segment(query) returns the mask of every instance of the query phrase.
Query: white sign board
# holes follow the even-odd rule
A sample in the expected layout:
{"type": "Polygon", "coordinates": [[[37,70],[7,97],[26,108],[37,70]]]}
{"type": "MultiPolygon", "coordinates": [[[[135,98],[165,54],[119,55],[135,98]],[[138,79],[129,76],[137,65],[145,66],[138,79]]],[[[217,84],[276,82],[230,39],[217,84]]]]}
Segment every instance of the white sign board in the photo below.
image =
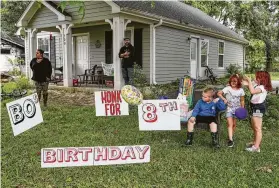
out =
{"type": "Polygon", "coordinates": [[[120,89],[119,91],[113,90],[115,91],[103,91],[95,92],[95,102],[96,116],[114,116],[129,115],[129,106],[127,102],[122,98],[120,89]]]}
{"type": "Polygon", "coordinates": [[[92,166],[93,164],[93,148],[91,147],[82,147],[80,148],[71,147],[67,148],[49,148],[41,149],[41,168],[59,167],[80,166],[92,166]]]}
{"type": "Polygon", "coordinates": [[[15,136],[16,136],[25,131],[43,122],[42,111],[41,113],[40,103],[39,103],[37,94],[33,94],[31,95],[12,102],[6,104],[7,109],[12,127],[14,135],[15,136]]]}
{"type": "Polygon", "coordinates": [[[122,164],[141,163],[145,163],[150,162],[150,146],[146,145],[141,145],[137,146],[127,146],[107,147],[94,147],[94,165],[105,165],[122,164]]]}
{"type": "Polygon", "coordinates": [[[141,163],[145,163],[150,162],[150,146],[146,145],[139,145],[135,146],[108,146],[102,147],[104,146],[92,147],[81,147],[77,148],[73,147],[67,148],[47,148],[41,149],[41,167],[44,168],[59,167],[82,166],[105,165],[124,164],[141,163]]]}
{"type": "Polygon", "coordinates": [[[144,100],[143,103],[138,106],[139,130],[181,130],[180,119],[180,113],[179,100],[172,99],[168,99],[166,100],[144,100]]]}

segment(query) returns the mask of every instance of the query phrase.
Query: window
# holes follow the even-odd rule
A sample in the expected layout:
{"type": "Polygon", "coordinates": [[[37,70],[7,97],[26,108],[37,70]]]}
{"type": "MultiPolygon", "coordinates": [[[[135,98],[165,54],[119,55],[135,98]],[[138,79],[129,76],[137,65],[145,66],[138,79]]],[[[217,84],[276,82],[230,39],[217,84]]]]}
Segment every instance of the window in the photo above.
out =
{"type": "Polygon", "coordinates": [[[218,59],[218,66],[219,68],[223,68],[224,66],[224,42],[223,41],[219,41],[218,54],[219,58],[218,59]]]}
{"type": "Polygon", "coordinates": [[[196,60],[196,48],[197,44],[195,42],[191,42],[191,60],[194,61],[196,60]]]}
{"type": "Polygon", "coordinates": [[[209,46],[209,42],[206,40],[202,40],[201,43],[201,65],[202,67],[207,66],[208,66],[208,56],[209,46]]]}
{"type": "Polygon", "coordinates": [[[42,37],[38,37],[37,42],[37,47],[38,49],[42,49],[44,52],[44,57],[48,58],[49,60],[50,58],[50,43],[49,36],[44,36],[42,37]]]}
{"type": "Polygon", "coordinates": [[[111,31],[105,31],[105,56],[106,64],[112,64],[113,62],[113,42],[112,40],[113,36],[113,32],[111,31]]]}

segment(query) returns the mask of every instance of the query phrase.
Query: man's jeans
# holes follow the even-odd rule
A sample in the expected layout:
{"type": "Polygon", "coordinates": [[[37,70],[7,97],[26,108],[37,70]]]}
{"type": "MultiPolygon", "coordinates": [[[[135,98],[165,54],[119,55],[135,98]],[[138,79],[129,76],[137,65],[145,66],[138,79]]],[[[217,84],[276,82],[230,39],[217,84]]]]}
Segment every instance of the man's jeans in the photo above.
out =
{"type": "Polygon", "coordinates": [[[134,68],[122,68],[122,73],[125,83],[125,85],[133,85],[134,72],[134,68]]]}

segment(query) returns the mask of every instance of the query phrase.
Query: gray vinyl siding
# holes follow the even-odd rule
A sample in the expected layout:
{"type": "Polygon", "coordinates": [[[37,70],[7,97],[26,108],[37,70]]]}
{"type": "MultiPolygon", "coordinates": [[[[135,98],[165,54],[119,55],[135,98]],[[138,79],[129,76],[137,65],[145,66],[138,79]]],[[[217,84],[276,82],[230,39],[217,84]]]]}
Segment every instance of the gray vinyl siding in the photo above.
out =
{"type": "Polygon", "coordinates": [[[162,26],[156,28],[156,83],[164,83],[173,81],[185,75],[187,70],[191,71],[190,70],[190,43],[186,40],[188,37],[186,32],[184,31],[171,28],[162,26]]]}
{"type": "Polygon", "coordinates": [[[231,64],[237,64],[243,67],[243,45],[235,43],[229,41],[225,41],[224,64],[224,68],[218,68],[218,43],[219,39],[193,33],[168,27],[162,26],[156,27],[156,79],[157,83],[165,83],[173,81],[185,75],[187,70],[191,73],[190,66],[190,43],[187,38],[193,35],[198,36],[202,39],[209,39],[209,45],[208,66],[214,70],[212,71],[220,77],[226,74],[226,68],[231,64]]]}
{"type": "Polygon", "coordinates": [[[106,2],[102,1],[84,1],[85,5],[85,15],[82,21],[81,20],[82,16],[79,12],[78,14],[79,7],[69,6],[66,7],[65,10],[68,13],[72,16],[72,19],[73,23],[78,23],[81,21],[82,23],[93,21],[103,20],[105,19],[112,18],[111,8],[106,2]]]}
{"type": "MultiPolygon", "coordinates": [[[[71,15],[72,19],[72,21],[71,22],[67,21],[64,22],[58,21],[58,16],[46,7],[43,4],[41,7],[35,14],[28,24],[29,27],[36,28],[44,28],[51,27],[65,23],[75,23],[73,24],[84,23],[94,21],[102,21],[106,19],[112,18],[111,8],[106,2],[100,1],[85,1],[85,15],[83,19],[84,20],[81,20],[82,16],[79,12],[78,13],[79,7],[75,6],[67,6],[64,11],[71,15]]],[[[53,2],[57,4],[60,2],[53,2]]]]}
{"type": "Polygon", "coordinates": [[[35,28],[42,28],[54,26],[58,25],[65,22],[59,22],[58,20],[58,16],[49,9],[43,5],[42,5],[40,9],[37,11],[28,24],[28,27],[35,28]]]}

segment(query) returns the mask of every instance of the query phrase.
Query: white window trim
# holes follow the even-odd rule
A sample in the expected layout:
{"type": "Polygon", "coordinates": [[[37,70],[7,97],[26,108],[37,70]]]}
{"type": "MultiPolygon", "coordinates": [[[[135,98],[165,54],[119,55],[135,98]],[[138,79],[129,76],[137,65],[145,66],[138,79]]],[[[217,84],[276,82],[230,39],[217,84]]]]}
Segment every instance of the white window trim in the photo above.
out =
{"type": "MultiPolygon", "coordinates": [[[[206,65],[209,66],[208,62],[209,56],[209,40],[207,39],[202,39],[200,42],[204,41],[207,42],[208,46],[207,44],[207,55],[206,53],[207,57],[207,60],[206,65]]],[[[201,57],[203,55],[201,49],[200,49],[201,55],[200,53],[201,57]]],[[[200,62],[201,67],[205,67],[201,65],[201,64],[200,62]]],[[[201,44],[200,47],[201,48],[201,44]]],[[[218,42],[218,44],[219,44],[219,43],[218,42]]],[[[218,55],[218,57],[219,57],[219,56],[218,55]]],[[[201,58],[200,57],[200,59],[201,59],[201,58]]]]}
{"type": "Polygon", "coordinates": [[[223,40],[218,40],[218,63],[217,61],[218,65],[217,64],[218,69],[224,69],[224,60],[225,48],[225,41],[223,40]],[[222,42],[223,42],[224,46],[223,48],[224,48],[223,50],[223,54],[220,54],[219,51],[219,43],[222,42]],[[219,67],[219,55],[223,55],[223,67],[219,67]]]}
{"type": "Polygon", "coordinates": [[[49,55],[48,59],[50,60],[51,59],[50,48],[50,36],[48,33],[47,35],[45,34],[43,35],[41,35],[37,36],[37,42],[36,40],[37,44],[37,50],[39,48],[38,39],[41,38],[48,38],[48,43],[49,49],[48,47],[48,52],[47,52],[49,55]]]}
{"type": "Polygon", "coordinates": [[[132,45],[134,46],[134,27],[127,27],[125,31],[129,31],[130,29],[131,33],[131,39],[130,40],[132,45]]]}

